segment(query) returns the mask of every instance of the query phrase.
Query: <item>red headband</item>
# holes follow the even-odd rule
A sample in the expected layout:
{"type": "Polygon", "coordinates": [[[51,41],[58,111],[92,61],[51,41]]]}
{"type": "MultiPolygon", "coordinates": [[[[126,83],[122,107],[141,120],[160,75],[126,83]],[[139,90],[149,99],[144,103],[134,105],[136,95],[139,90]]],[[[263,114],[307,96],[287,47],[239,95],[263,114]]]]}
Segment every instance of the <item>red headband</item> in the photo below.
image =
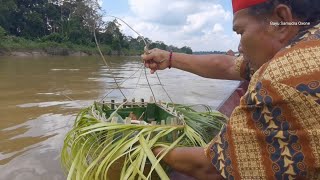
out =
{"type": "Polygon", "coordinates": [[[235,13],[240,10],[256,5],[267,1],[268,0],[232,0],[233,9],[233,13],[235,13]]]}

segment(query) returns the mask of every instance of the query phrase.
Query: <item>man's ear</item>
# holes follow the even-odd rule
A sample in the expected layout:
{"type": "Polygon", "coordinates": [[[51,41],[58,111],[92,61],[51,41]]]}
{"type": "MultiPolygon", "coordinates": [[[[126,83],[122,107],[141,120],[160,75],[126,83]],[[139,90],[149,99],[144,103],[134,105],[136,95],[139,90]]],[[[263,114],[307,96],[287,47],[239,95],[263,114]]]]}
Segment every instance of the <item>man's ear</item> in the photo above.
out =
{"type": "Polygon", "coordinates": [[[281,24],[281,22],[285,23],[290,22],[288,23],[295,22],[296,20],[293,16],[291,9],[286,5],[282,4],[280,4],[275,7],[271,17],[274,21],[279,23],[280,25],[274,27],[276,28],[274,28],[277,38],[278,36],[279,41],[283,43],[283,42],[287,41],[288,37],[289,36],[290,36],[296,27],[295,25],[285,25],[281,24]]]}

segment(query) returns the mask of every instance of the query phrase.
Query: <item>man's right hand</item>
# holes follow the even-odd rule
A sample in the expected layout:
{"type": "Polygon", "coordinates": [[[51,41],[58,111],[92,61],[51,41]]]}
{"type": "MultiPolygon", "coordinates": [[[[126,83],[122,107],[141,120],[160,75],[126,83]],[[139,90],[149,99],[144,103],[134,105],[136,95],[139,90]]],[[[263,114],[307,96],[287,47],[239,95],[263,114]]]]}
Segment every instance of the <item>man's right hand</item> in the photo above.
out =
{"type": "Polygon", "coordinates": [[[169,62],[169,58],[170,52],[163,50],[155,48],[156,49],[152,49],[146,52],[142,55],[141,56],[142,60],[144,63],[145,67],[150,68],[152,74],[156,72],[156,70],[162,70],[168,68],[170,63],[169,62]]]}
{"type": "MultiPolygon", "coordinates": [[[[184,174],[195,178],[201,180],[212,180],[210,179],[219,180],[223,180],[223,178],[211,162],[211,159],[210,159],[206,156],[204,152],[204,148],[200,147],[178,147],[171,150],[164,156],[162,160],[174,170],[184,174]]],[[[158,157],[160,156],[164,149],[161,147],[157,147],[153,149],[153,151],[154,155],[158,157]]]]}

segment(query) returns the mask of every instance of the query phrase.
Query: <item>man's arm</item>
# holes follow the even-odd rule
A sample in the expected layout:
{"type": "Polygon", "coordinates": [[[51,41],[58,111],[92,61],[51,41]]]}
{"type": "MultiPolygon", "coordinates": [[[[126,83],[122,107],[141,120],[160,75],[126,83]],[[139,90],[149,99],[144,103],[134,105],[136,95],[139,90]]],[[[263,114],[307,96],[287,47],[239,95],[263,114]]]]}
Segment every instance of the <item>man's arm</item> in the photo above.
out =
{"type": "Polygon", "coordinates": [[[172,61],[172,66],[176,68],[196,74],[203,77],[217,79],[239,80],[243,80],[240,76],[240,71],[239,73],[236,69],[236,65],[235,61],[236,57],[227,55],[191,55],[180,53],[174,53],[172,61]]]}
{"type": "MultiPolygon", "coordinates": [[[[181,147],[171,150],[163,159],[163,161],[175,170],[182,173],[193,177],[200,180],[206,180],[213,179],[218,180],[223,179],[222,177],[211,163],[211,161],[206,157],[204,152],[204,148],[198,147],[181,147]]],[[[162,148],[156,148],[152,151],[157,155],[161,152],[162,148]]]]}
{"type": "MultiPolygon", "coordinates": [[[[240,76],[240,72],[236,69],[236,60],[235,62],[236,57],[227,55],[192,55],[181,53],[173,53],[172,56],[171,66],[175,68],[190,72],[206,78],[222,79],[235,80],[243,80],[240,76]]],[[[146,67],[150,68],[152,73],[158,70],[162,70],[168,68],[169,64],[169,56],[170,52],[158,49],[151,49],[148,54],[142,55],[142,59],[145,63],[146,67]]]]}

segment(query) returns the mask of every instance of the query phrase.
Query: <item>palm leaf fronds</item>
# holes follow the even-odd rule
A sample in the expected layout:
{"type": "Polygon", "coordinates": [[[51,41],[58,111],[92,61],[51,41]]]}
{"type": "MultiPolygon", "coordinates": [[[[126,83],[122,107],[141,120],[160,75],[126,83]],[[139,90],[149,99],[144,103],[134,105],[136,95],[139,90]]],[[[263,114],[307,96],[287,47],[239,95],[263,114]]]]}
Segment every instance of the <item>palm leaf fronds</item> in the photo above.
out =
{"type": "Polygon", "coordinates": [[[94,103],[94,105],[81,111],[77,117],[73,127],[66,136],[61,156],[62,163],[68,174],[68,179],[84,180],[123,179],[149,179],[157,177],[163,179],[169,179],[165,167],[159,163],[164,155],[177,146],[205,146],[213,136],[221,127],[225,121],[224,116],[216,112],[207,107],[205,112],[197,112],[190,106],[175,104],[152,103],[136,105],[119,104],[115,110],[114,105],[94,103]],[[152,153],[151,149],[158,146],[165,147],[164,153],[161,157],[157,157],[152,153]],[[131,124],[128,120],[128,116],[133,114],[143,119],[140,124],[131,124]],[[153,125],[147,124],[142,122],[148,122],[153,125]]]}

